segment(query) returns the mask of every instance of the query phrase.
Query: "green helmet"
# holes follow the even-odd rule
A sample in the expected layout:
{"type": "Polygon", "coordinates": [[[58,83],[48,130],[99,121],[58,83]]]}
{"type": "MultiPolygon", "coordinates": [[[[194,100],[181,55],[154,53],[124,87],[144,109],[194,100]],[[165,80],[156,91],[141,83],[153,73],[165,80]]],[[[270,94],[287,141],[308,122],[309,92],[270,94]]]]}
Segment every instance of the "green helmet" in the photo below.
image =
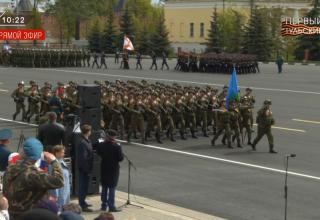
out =
{"type": "Polygon", "coordinates": [[[263,103],[265,105],[271,105],[272,103],[270,99],[266,99],[263,103]]]}

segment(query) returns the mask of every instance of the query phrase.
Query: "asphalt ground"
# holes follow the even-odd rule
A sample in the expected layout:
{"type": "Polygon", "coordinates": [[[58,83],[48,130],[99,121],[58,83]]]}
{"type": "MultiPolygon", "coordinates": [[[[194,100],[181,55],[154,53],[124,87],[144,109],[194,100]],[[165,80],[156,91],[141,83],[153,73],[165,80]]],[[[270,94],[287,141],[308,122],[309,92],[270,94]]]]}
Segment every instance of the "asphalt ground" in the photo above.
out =
{"type": "MultiPolygon", "coordinates": [[[[189,138],[186,142],[177,138],[177,142],[173,143],[164,138],[164,144],[160,145],[151,140],[147,146],[138,144],[123,144],[123,149],[136,166],[137,170],[133,172],[133,193],[141,196],[229,219],[240,220],[276,220],[284,218],[284,155],[291,153],[297,154],[296,158],[290,158],[288,183],[289,187],[288,206],[288,219],[296,220],[307,219],[320,219],[320,212],[318,202],[320,198],[319,143],[320,119],[319,115],[320,103],[320,70],[320,66],[284,65],[284,72],[278,75],[275,64],[260,64],[260,74],[237,75],[242,92],[246,86],[253,87],[257,103],[255,112],[260,108],[264,99],[268,98],[272,99],[272,110],[276,120],[273,130],[275,142],[275,149],[280,153],[273,155],[268,153],[268,144],[265,136],[257,146],[257,152],[252,152],[248,146],[243,149],[228,149],[217,141],[217,147],[210,146],[210,138],[201,137],[197,140],[189,138]]],[[[44,81],[56,82],[73,80],[78,82],[100,80],[136,80],[159,81],[172,84],[174,82],[198,86],[213,85],[220,89],[225,84],[229,83],[230,75],[203,73],[184,73],[172,71],[126,70],[121,70],[112,63],[108,69],[74,68],[40,69],[10,68],[0,68],[0,123],[0,127],[11,127],[16,132],[11,148],[16,149],[21,129],[27,137],[37,130],[29,126],[6,121],[2,119],[11,119],[15,108],[14,104],[9,96],[19,80],[28,81],[32,79],[42,85],[44,81]]],[[[127,163],[125,161],[122,165],[119,187],[122,192],[127,189],[127,163]]],[[[145,59],[143,64],[149,67],[150,61],[145,59]]],[[[170,67],[174,67],[176,61],[169,61],[170,67]]],[[[131,60],[131,68],[135,60],[131,60]]]]}

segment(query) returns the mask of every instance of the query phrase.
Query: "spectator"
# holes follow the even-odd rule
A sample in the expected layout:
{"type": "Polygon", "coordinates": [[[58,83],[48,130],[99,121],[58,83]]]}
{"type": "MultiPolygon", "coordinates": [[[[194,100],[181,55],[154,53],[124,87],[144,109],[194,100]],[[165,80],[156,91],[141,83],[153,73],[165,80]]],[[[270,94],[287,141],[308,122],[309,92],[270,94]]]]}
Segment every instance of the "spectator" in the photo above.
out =
{"type": "Polygon", "coordinates": [[[88,191],[90,175],[91,171],[92,173],[93,163],[93,150],[91,141],[89,139],[91,132],[92,127],[87,124],[85,124],[81,126],[81,135],[77,144],[76,145],[76,166],[78,170],[79,184],[78,190],[79,204],[84,212],[91,212],[93,211],[89,208],[91,205],[86,203],[86,201],[85,201],[88,191]]]}
{"type": "Polygon", "coordinates": [[[62,212],[69,211],[73,212],[80,215],[82,211],[81,207],[77,204],[73,203],[69,203],[65,205],[62,207],[62,212]]]}
{"type": "Polygon", "coordinates": [[[67,165],[63,159],[65,154],[65,149],[63,145],[55,145],[52,150],[54,155],[59,163],[62,169],[63,173],[64,182],[64,186],[63,187],[58,189],[52,190],[50,194],[56,198],[57,199],[57,203],[59,210],[62,210],[62,207],[70,202],[70,174],[69,169],[67,165]]]}
{"type": "MultiPolygon", "coordinates": [[[[21,214],[21,215],[17,220],[61,220],[57,215],[48,210],[44,209],[33,209],[26,212],[21,214]]],[[[17,219],[13,219],[15,220],[17,219]]]]}
{"type": "Polygon", "coordinates": [[[99,216],[94,219],[95,220],[115,220],[114,216],[110,213],[104,212],[106,213],[101,213],[99,216]]]}
{"type": "Polygon", "coordinates": [[[115,140],[117,133],[113,130],[108,130],[108,135],[109,137],[104,140],[106,141],[97,144],[97,154],[102,158],[101,165],[101,183],[102,187],[101,200],[102,204],[101,205],[101,210],[105,212],[108,206],[109,208],[109,212],[116,212],[121,211],[115,207],[115,193],[119,178],[119,172],[120,168],[119,164],[124,158],[122,150],[120,145],[115,140]]]}
{"type": "Polygon", "coordinates": [[[11,153],[7,148],[6,145],[8,145],[12,136],[12,131],[9,129],[3,129],[1,130],[0,131],[0,172],[4,172],[7,168],[8,164],[8,160],[9,156],[11,153]]]}
{"type": "Polygon", "coordinates": [[[84,218],[80,215],[76,213],[69,211],[64,211],[66,212],[62,212],[60,215],[60,218],[63,220],[84,220],[84,218]]]}
{"type": "Polygon", "coordinates": [[[9,166],[4,175],[3,182],[3,192],[9,202],[9,213],[11,218],[16,219],[24,212],[29,210],[36,206],[40,200],[46,194],[48,190],[52,189],[61,188],[63,185],[63,173],[54,155],[45,151],[43,154],[43,145],[37,138],[28,138],[23,145],[23,151],[24,155],[22,160],[18,161],[16,165],[9,166]],[[52,166],[53,170],[52,174],[43,173],[33,165],[41,158],[42,152],[46,161],[46,162],[52,166]]]}
{"type": "Polygon", "coordinates": [[[63,125],[59,123],[57,123],[57,115],[55,112],[51,112],[49,113],[48,114],[48,119],[49,119],[48,123],[45,123],[39,126],[38,137],[45,147],[45,151],[46,150],[50,152],[51,149],[46,149],[51,146],[60,145],[65,145],[66,143],[66,134],[65,129],[63,125]]]}
{"type": "Polygon", "coordinates": [[[9,216],[8,209],[9,206],[8,201],[1,193],[0,195],[0,220],[9,220],[9,216]]]}

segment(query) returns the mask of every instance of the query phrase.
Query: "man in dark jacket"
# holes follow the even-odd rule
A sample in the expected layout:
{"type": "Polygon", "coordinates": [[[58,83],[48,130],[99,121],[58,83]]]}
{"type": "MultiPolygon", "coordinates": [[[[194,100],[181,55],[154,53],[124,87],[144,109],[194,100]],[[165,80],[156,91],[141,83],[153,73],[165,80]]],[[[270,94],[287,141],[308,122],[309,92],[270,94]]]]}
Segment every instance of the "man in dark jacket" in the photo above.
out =
{"type": "Polygon", "coordinates": [[[89,139],[91,132],[92,128],[91,125],[85,124],[81,126],[81,135],[79,140],[77,144],[76,145],[76,167],[78,170],[79,181],[78,194],[79,204],[84,212],[91,212],[93,211],[87,207],[91,206],[85,202],[87,201],[85,201],[88,191],[90,175],[91,171],[92,173],[93,165],[93,150],[91,141],[89,139]]]}
{"type": "Polygon", "coordinates": [[[115,195],[116,187],[118,183],[120,166],[119,167],[119,163],[124,159],[124,156],[120,145],[115,140],[117,133],[113,130],[108,130],[108,136],[104,142],[99,143],[97,146],[97,154],[102,158],[101,165],[101,182],[102,186],[101,203],[102,201],[101,208],[102,211],[106,211],[107,207],[109,207],[109,212],[116,212],[121,211],[115,207],[115,195]]]}
{"type": "Polygon", "coordinates": [[[38,139],[42,142],[44,146],[47,151],[51,152],[50,146],[51,147],[52,147],[56,145],[62,145],[66,146],[66,132],[64,126],[61,124],[56,122],[57,118],[57,114],[54,112],[49,112],[48,115],[49,122],[41,125],[39,126],[38,135],[38,139]]]}

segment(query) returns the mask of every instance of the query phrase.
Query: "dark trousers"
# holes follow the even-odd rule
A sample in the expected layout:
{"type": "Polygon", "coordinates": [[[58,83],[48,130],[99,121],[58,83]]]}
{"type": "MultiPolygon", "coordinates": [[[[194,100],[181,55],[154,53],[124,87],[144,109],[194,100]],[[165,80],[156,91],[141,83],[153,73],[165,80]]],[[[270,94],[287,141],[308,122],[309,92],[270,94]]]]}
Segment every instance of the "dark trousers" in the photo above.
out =
{"type": "Polygon", "coordinates": [[[89,175],[90,174],[79,171],[79,175],[78,180],[79,180],[78,191],[78,196],[79,204],[81,207],[85,207],[87,204],[85,200],[88,192],[89,182],[89,175]]]}
{"type": "Polygon", "coordinates": [[[101,198],[101,208],[105,208],[109,207],[109,209],[114,209],[116,208],[115,203],[115,195],[116,187],[112,188],[104,186],[102,187],[101,198]]]}
{"type": "Polygon", "coordinates": [[[278,73],[282,73],[282,65],[279,65],[278,63],[278,73]]]}

